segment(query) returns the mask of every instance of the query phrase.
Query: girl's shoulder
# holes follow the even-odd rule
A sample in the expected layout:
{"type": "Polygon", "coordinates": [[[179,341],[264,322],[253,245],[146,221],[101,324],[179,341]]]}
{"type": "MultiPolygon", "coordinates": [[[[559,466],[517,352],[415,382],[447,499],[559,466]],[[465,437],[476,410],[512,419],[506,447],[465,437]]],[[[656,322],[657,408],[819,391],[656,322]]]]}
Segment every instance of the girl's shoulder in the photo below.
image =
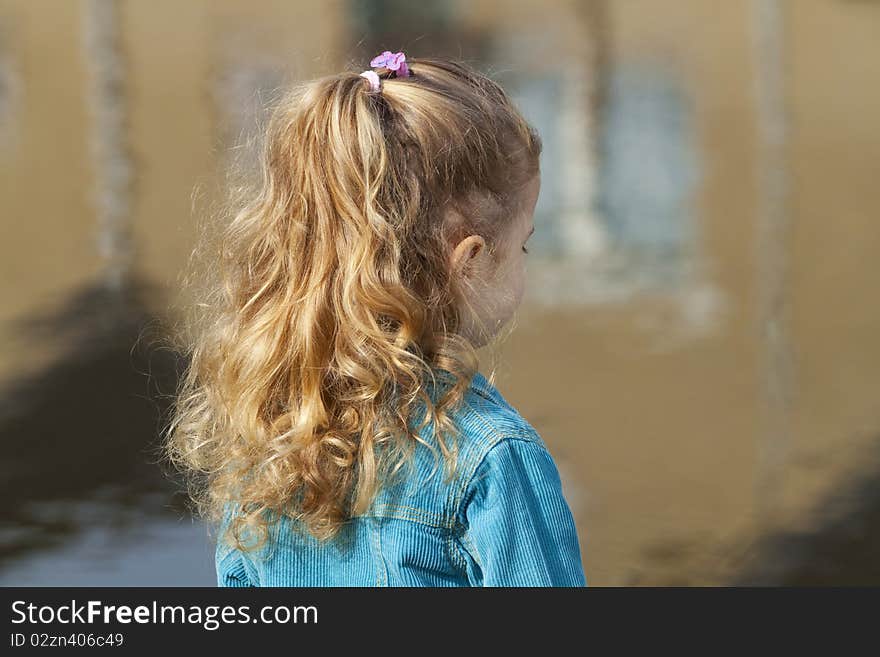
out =
{"type": "Polygon", "coordinates": [[[525,455],[538,455],[552,461],[548,448],[538,431],[509,403],[495,386],[482,374],[477,372],[473,378],[464,402],[455,419],[462,435],[459,443],[461,467],[456,481],[457,491],[452,500],[452,513],[457,514],[458,504],[477,478],[488,476],[509,476],[510,472],[504,474],[504,468],[508,466],[515,469],[525,455]]]}
{"type": "Polygon", "coordinates": [[[513,440],[533,442],[542,447],[546,447],[543,440],[535,428],[507,401],[496,387],[482,373],[478,372],[474,375],[466,400],[466,404],[461,413],[460,422],[472,438],[473,449],[486,452],[500,442],[506,440],[513,440]]]}
{"type": "Polygon", "coordinates": [[[451,419],[457,428],[455,470],[451,480],[447,480],[438,470],[438,458],[441,452],[433,437],[431,424],[419,430],[423,441],[415,450],[413,464],[414,468],[391,485],[384,488],[375,501],[371,514],[410,518],[435,519],[438,526],[454,526],[460,505],[476,478],[484,476],[506,476],[496,467],[487,469],[487,464],[493,463],[501,457],[515,466],[521,452],[546,453],[546,445],[536,430],[481,373],[477,372],[464,396],[463,403],[451,412],[451,419]]]}

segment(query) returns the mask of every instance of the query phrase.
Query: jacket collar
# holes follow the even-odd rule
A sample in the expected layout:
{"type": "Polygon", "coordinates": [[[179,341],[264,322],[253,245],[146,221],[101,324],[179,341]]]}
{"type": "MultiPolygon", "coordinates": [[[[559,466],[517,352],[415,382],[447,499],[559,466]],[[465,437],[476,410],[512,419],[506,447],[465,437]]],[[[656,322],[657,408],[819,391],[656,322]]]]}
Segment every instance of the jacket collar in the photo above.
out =
{"type": "Polygon", "coordinates": [[[485,398],[498,403],[504,406],[509,406],[501,394],[494,385],[490,383],[486,377],[481,372],[477,371],[472,378],[471,387],[479,394],[485,398]]]}
{"type": "MultiPolygon", "coordinates": [[[[489,382],[487,378],[477,370],[471,379],[470,387],[475,393],[484,398],[502,405],[509,408],[509,405],[501,394],[493,384],[489,382]]],[[[427,385],[432,388],[432,384],[428,381],[427,385]]]]}

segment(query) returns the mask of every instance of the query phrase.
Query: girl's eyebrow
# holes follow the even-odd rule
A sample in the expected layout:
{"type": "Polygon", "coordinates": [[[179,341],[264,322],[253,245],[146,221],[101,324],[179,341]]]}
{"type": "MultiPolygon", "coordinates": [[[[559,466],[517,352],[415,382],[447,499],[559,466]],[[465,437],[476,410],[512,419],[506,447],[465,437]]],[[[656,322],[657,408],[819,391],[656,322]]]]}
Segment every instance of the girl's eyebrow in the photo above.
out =
{"type": "Polygon", "coordinates": [[[528,234],[528,236],[527,237],[532,235],[533,234],[535,230],[535,226],[533,226],[528,234]]]}

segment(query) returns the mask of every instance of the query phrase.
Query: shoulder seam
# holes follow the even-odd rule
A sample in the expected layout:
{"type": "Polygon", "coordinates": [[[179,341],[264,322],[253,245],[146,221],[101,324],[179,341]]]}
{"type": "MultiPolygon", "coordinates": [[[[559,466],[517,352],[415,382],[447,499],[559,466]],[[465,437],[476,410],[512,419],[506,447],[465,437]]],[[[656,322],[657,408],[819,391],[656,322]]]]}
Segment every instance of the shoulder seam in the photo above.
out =
{"type": "Polygon", "coordinates": [[[491,432],[493,439],[498,439],[489,443],[487,449],[491,449],[497,441],[505,438],[509,438],[527,440],[531,439],[542,443],[542,439],[535,429],[516,411],[510,407],[501,406],[492,400],[487,400],[505,411],[513,411],[513,416],[520,419],[519,426],[525,430],[525,435],[513,434],[505,429],[500,429],[492,424],[475,406],[469,404],[470,408],[475,416],[483,426],[491,432]]]}
{"type": "Polygon", "coordinates": [[[517,435],[506,433],[501,434],[488,444],[486,448],[477,452],[477,457],[473,459],[466,474],[462,477],[453,497],[451,512],[451,525],[455,526],[458,522],[461,501],[465,493],[470,486],[477,471],[492,450],[505,441],[519,441],[538,445],[541,449],[546,450],[546,445],[534,429],[530,429],[529,433],[524,435],[517,435]]]}

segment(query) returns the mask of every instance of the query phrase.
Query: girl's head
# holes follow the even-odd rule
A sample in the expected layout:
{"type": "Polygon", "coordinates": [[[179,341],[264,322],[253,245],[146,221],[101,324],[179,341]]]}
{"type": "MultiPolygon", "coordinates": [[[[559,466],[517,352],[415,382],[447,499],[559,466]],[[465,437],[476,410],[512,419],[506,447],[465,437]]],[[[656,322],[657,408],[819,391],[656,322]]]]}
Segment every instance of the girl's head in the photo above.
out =
{"type": "Polygon", "coordinates": [[[526,242],[534,230],[533,215],[540,188],[540,173],[533,176],[522,188],[519,202],[502,228],[502,235],[489,250],[484,236],[474,232],[459,240],[451,252],[451,280],[468,286],[466,300],[468,313],[462,321],[460,333],[468,337],[475,346],[481,346],[501,328],[511,317],[521,301],[525,290],[525,266],[526,242]]]}
{"type": "MultiPolygon", "coordinates": [[[[441,320],[445,330],[463,335],[476,347],[487,343],[510,317],[523,296],[522,254],[540,184],[539,161],[541,141],[495,82],[464,66],[447,60],[409,60],[410,76],[402,78],[383,73],[378,91],[353,72],[300,85],[278,104],[269,133],[269,175],[289,193],[300,193],[315,205],[315,227],[326,230],[330,239],[338,230],[350,236],[346,244],[359,243],[370,250],[375,270],[393,267],[405,286],[424,302],[435,297],[442,301],[426,308],[429,320],[441,320]]],[[[351,262],[351,254],[337,248],[330,260],[351,262]]]]}
{"type": "Polygon", "coordinates": [[[186,348],[192,357],[177,399],[166,442],[169,458],[193,474],[193,495],[205,515],[218,520],[226,503],[233,501],[242,509],[232,533],[249,524],[264,536],[270,515],[284,514],[300,520],[316,537],[331,537],[346,518],[366,511],[381,483],[404,463],[418,441],[442,455],[451,473],[456,457],[456,427],[448,413],[461,399],[477,367],[476,349],[490,340],[514,313],[524,291],[525,246],[540,185],[540,138],[495,82],[462,64],[440,59],[410,59],[408,78],[381,68],[378,91],[357,69],[299,84],[274,103],[262,146],[260,180],[230,201],[231,219],[219,232],[221,246],[198,281],[208,283],[186,348]],[[418,403],[426,411],[421,426],[411,426],[410,415],[418,403]],[[435,438],[425,441],[417,431],[432,420],[435,438]],[[440,378],[447,385],[440,395],[429,394],[440,378]]]}

